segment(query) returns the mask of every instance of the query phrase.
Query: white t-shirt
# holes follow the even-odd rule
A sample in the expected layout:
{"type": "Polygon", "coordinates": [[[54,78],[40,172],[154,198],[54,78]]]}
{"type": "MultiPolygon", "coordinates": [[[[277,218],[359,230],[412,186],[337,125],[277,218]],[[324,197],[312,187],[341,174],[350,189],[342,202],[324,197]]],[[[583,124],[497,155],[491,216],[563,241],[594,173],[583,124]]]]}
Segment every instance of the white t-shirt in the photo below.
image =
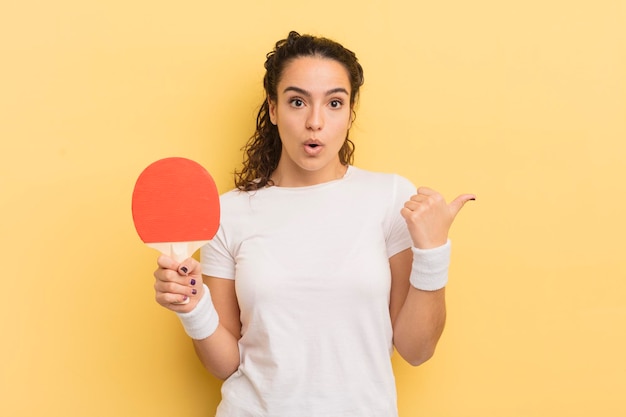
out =
{"type": "Polygon", "coordinates": [[[268,187],[254,192],[230,191],[221,196],[221,224],[216,237],[202,249],[202,266],[204,275],[235,280],[237,298],[241,312],[242,336],[239,342],[241,361],[239,368],[222,386],[222,400],[216,414],[220,417],[397,417],[396,392],[390,357],[393,351],[389,305],[391,278],[388,258],[412,245],[400,208],[417,190],[408,180],[396,175],[369,172],[350,166],[342,179],[307,187],[268,187]]]}

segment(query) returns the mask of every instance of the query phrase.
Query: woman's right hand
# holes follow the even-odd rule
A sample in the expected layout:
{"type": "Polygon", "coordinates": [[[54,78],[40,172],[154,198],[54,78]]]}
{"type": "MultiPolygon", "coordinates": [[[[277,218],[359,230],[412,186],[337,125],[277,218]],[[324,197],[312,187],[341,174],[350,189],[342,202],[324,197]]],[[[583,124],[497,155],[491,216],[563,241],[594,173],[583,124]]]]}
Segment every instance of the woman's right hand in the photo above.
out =
{"type": "Polygon", "coordinates": [[[193,258],[189,258],[182,262],[178,263],[173,259],[165,255],[160,255],[157,260],[158,268],[154,273],[155,281],[155,298],[158,303],[168,309],[180,313],[186,313],[193,310],[202,296],[204,291],[200,263],[193,258]]]}

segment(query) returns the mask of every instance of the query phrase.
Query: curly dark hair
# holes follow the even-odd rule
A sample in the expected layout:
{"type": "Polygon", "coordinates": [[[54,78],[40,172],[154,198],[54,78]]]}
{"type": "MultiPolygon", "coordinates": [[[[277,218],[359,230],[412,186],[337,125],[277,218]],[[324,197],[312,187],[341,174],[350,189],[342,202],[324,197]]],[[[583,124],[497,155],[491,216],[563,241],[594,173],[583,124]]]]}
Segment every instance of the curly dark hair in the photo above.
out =
{"type": "MultiPolygon", "coordinates": [[[[277,86],[286,65],[298,57],[313,56],[332,59],[342,64],[347,70],[351,84],[350,107],[354,116],[354,107],[364,80],[363,70],[355,54],[338,43],[326,38],[307,35],[302,35],[292,30],[287,38],[277,42],[274,49],[267,54],[264,66],[266,70],[263,81],[264,88],[268,99],[277,101],[277,86]]],[[[267,98],[261,106],[257,115],[255,132],[244,147],[244,155],[243,166],[240,171],[235,171],[235,185],[239,190],[250,191],[273,185],[270,176],[277,167],[282,150],[282,146],[277,127],[270,122],[269,106],[267,98]]],[[[345,165],[353,164],[354,143],[347,137],[339,153],[340,162],[345,165]]]]}

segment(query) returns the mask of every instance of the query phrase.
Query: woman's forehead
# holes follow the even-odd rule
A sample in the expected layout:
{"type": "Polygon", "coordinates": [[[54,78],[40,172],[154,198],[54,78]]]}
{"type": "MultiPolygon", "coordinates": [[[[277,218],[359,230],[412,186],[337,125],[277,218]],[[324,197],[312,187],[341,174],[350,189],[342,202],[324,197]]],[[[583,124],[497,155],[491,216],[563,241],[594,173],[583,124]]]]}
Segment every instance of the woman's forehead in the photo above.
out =
{"type": "Polygon", "coordinates": [[[310,91],[328,91],[334,89],[343,89],[350,94],[351,86],[348,72],[343,64],[333,59],[314,56],[304,56],[293,59],[284,68],[278,83],[278,94],[283,93],[287,87],[295,87],[310,91]]]}

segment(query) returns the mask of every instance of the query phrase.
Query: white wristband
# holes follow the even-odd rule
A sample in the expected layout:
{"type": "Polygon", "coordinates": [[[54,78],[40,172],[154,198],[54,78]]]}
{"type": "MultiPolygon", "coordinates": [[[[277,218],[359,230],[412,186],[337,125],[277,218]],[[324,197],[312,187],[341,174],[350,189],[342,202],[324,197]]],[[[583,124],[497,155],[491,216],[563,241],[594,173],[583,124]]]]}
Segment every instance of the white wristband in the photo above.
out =
{"type": "Polygon", "coordinates": [[[433,291],[438,290],[446,286],[448,279],[448,268],[450,263],[451,245],[450,239],[444,245],[430,249],[424,249],[412,248],[413,256],[412,270],[410,277],[410,282],[412,286],[418,289],[428,291],[433,291]]]}
{"type": "Polygon", "coordinates": [[[202,297],[194,309],[187,313],[176,313],[178,316],[188,336],[196,340],[201,340],[206,338],[213,334],[217,328],[219,323],[219,316],[213,305],[209,288],[203,283],[204,292],[202,297]]]}

